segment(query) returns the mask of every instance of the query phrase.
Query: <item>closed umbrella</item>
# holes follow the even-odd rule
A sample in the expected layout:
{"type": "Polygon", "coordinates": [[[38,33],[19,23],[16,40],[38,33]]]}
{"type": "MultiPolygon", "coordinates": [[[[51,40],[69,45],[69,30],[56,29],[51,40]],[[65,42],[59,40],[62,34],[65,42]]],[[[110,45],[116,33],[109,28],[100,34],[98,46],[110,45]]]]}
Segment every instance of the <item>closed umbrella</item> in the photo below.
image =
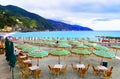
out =
{"type": "Polygon", "coordinates": [[[60,57],[62,56],[66,56],[70,54],[70,52],[66,50],[55,49],[50,51],[50,55],[55,56],[57,56],[59,58],[58,63],[59,65],[60,63],[60,57]]]}

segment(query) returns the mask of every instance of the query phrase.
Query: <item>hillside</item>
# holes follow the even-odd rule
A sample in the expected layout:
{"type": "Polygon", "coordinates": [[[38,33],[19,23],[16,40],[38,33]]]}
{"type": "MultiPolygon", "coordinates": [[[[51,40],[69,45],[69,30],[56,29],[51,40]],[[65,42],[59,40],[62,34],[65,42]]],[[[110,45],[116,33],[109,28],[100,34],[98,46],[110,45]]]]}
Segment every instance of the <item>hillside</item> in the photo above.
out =
{"type": "Polygon", "coordinates": [[[93,30],[89,28],[76,25],[72,25],[64,23],[51,20],[48,20],[38,15],[27,11],[23,9],[16,6],[11,5],[5,6],[1,6],[0,4],[0,28],[3,28],[4,25],[7,25],[15,27],[18,26],[16,27],[21,28],[21,31],[38,31],[42,30],[40,31],[47,30],[53,31],[56,30],[93,30]],[[2,13],[4,12],[5,14],[2,13]]]}
{"type": "Polygon", "coordinates": [[[78,25],[72,25],[65,23],[57,21],[51,20],[48,19],[48,21],[52,23],[55,27],[56,29],[63,30],[73,30],[80,31],[78,30],[84,31],[84,30],[88,31],[93,30],[87,27],[85,27],[78,25]]]}

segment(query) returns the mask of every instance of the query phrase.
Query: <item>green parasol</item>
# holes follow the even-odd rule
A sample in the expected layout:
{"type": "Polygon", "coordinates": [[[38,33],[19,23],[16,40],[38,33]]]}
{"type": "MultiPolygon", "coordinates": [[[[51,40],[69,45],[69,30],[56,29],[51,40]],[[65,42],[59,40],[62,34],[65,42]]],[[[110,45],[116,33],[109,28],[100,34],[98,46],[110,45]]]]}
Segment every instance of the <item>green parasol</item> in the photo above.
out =
{"type": "MultiPolygon", "coordinates": [[[[102,50],[96,50],[92,53],[98,57],[102,58],[103,60],[103,58],[106,59],[114,59],[115,57],[115,55],[106,51],[102,50]]],[[[102,61],[101,60],[101,62],[102,62],[102,61]]]]}
{"type": "Polygon", "coordinates": [[[60,48],[69,48],[73,47],[69,44],[64,42],[65,43],[59,43],[58,46],[60,48]]]}
{"type": "Polygon", "coordinates": [[[120,46],[112,46],[108,47],[111,48],[115,50],[116,50],[115,56],[116,54],[117,56],[117,51],[120,50],[120,46]]]}
{"type": "Polygon", "coordinates": [[[44,51],[36,50],[32,50],[34,51],[28,52],[28,56],[32,57],[32,59],[37,59],[38,61],[37,62],[37,66],[39,66],[39,59],[41,59],[48,56],[48,52],[44,51]]]}
{"type": "Polygon", "coordinates": [[[81,56],[88,55],[92,54],[91,53],[91,52],[85,49],[85,50],[74,49],[70,51],[72,52],[72,54],[79,56],[80,56],[80,60],[79,63],[81,63],[81,56]]]}
{"type": "Polygon", "coordinates": [[[58,63],[60,64],[60,57],[62,56],[66,56],[70,54],[70,52],[66,50],[63,50],[55,49],[50,51],[50,55],[59,57],[59,59],[58,63]]]}

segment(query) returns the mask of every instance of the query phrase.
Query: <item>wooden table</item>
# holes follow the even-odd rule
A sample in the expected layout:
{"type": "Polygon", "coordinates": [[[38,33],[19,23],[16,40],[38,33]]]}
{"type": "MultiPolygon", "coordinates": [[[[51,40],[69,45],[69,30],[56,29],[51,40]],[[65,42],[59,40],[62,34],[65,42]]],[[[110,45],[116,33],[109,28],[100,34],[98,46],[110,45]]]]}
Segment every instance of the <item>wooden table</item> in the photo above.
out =
{"type": "Polygon", "coordinates": [[[39,69],[39,67],[35,65],[28,68],[32,71],[39,69]]]}
{"type": "Polygon", "coordinates": [[[23,60],[24,63],[31,63],[33,61],[29,59],[26,60],[23,60]]]}
{"type": "Polygon", "coordinates": [[[82,69],[80,68],[85,68],[85,65],[83,64],[76,64],[76,67],[82,69]]]}
{"type": "Polygon", "coordinates": [[[54,67],[55,68],[62,68],[63,65],[59,64],[55,64],[54,67]]]}
{"type": "Polygon", "coordinates": [[[26,58],[26,55],[22,55],[24,56],[20,56],[20,58],[26,58]]]}
{"type": "Polygon", "coordinates": [[[104,66],[100,65],[101,66],[97,66],[97,69],[103,71],[109,70],[108,69],[108,68],[104,66]]]}

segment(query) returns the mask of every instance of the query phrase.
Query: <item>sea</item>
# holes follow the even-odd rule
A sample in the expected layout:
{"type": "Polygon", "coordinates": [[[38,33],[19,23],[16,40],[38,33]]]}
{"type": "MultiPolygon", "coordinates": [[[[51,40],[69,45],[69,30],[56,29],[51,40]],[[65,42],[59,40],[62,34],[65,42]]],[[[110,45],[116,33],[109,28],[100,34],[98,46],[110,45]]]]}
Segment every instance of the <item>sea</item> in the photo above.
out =
{"type": "Polygon", "coordinates": [[[38,39],[39,38],[50,39],[54,38],[59,39],[63,38],[64,39],[78,39],[85,38],[89,38],[93,40],[97,40],[97,36],[109,36],[116,37],[120,37],[120,31],[43,31],[41,32],[16,32],[13,34],[11,35],[14,37],[19,38],[26,39],[30,37],[30,38],[34,38],[38,39]]]}

